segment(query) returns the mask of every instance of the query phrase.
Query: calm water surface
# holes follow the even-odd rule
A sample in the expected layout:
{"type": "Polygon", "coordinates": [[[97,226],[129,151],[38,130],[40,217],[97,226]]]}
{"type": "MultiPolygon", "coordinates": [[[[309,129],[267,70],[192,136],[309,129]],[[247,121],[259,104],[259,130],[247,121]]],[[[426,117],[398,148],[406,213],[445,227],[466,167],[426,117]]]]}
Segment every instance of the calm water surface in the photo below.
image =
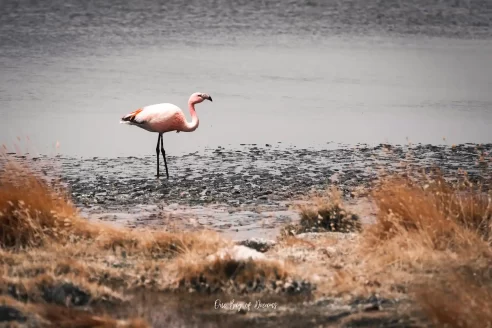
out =
{"type": "Polygon", "coordinates": [[[163,142],[169,155],[199,151],[207,147],[235,147],[242,143],[295,145],[299,147],[322,146],[329,142],[349,144],[391,142],[445,143],[480,142],[492,142],[492,5],[485,1],[416,1],[414,6],[387,1],[191,1],[86,1],[23,1],[3,0],[0,16],[0,141],[13,150],[16,143],[20,150],[44,154],[54,154],[57,141],[60,146],[57,151],[65,155],[91,157],[141,156],[154,153],[157,136],[140,129],[119,124],[120,116],[143,106],[163,102],[171,102],[183,108],[187,116],[186,102],[192,92],[198,91],[210,93],[215,101],[197,105],[201,125],[194,133],[166,134],[163,142]]]}

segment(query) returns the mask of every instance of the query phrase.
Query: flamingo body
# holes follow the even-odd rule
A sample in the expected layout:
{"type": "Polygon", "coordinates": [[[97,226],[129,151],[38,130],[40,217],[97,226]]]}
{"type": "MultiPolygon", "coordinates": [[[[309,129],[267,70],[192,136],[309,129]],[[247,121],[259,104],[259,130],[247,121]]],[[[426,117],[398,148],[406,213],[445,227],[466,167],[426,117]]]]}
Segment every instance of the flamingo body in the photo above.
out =
{"type": "Polygon", "coordinates": [[[137,126],[147,131],[151,132],[158,133],[158,140],[156,149],[157,157],[157,177],[159,177],[159,142],[160,144],[160,151],[162,152],[165,165],[167,178],[169,177],[166,158],[163,143],[163,134],[171,131],[182,132],[191,132],[196,130],[200,124],[195,109],[195,104],[201,103],[206,99],[212,101],[212,97],[204,93],[193,93],[188,100],[188,105],[192,120],[188,122],[182,110],[176,105],[168,103],[163,103],[146,106],[138,109],[122,117],[120,123],[137,126]]]}
{"type": "Polygon", "coordinates": [[[134,125],[150,132],[164,133],[174,131],[179,131],[185,126],[187,121],[183,112],[178,106],[168,103],[162,103],[160,104],[156,104],[143,107],[123,117],[120,123],[134,125]]]}

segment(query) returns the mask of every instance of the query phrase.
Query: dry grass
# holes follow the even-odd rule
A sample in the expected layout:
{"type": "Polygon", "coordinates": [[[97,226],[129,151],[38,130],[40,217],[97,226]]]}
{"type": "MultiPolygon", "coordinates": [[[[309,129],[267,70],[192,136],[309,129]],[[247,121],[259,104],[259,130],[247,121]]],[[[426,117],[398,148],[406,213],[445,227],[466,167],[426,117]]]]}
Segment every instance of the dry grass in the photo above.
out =
{"type": "Polygon", "coordinates": [[[76,209],[59,193],[53,192],[51,188],[44,182],[18,167],[10,165],[0,177],[0,245],[7,248],[14,247],[18,248],[41,245],[47,238],[61,240],[68,238],[67,233],[72,233],[76,235],[82,235],[89,234],[94,231],[87,231],[81,220],[76,217],[76,209]]]}
{"type": "Polygon", "coordinates": [[[418,303],[437,326],[442,327],[459,327],[463,328],[482,327],[492,327],[492,288],[490,283],[492,280],[490,268],[486,268],[483,272],[487,272],[487,277],[480,277],[476,273],[470,274],[451,272],[447,273],[445,277],[430,283],[430,281],[420,288],[416,289],[415,296],[418,303]]]}
{"type": "MultiPolygon", "coordinates": [[[[342,240],[331,246],[330,236],[313,239],[283,238],[280,247],[296,247],[298,252],[290,252],[302,262],[309,256],[313,257],[304,271],[314,272],[320,277],[318,285],[318,297],[343,297],[348,303],[355,298],[376,295],[388,298],[409,299],[414,301],[409,309],[412,315],[420,314],[424,325],[430,321],[438,327],[492,327],[492,272],[490,268],[492,261],[492,194],[483,191],[482,185],[468,181],[466,175],[459,172],[457,181],[447,183],[437,171],[425,176],[410,170],[404,175],[384,175],[369,195],[369,199],[376,207],[375,224],[365,226],[361,233],[351,241],[342,240]]],[[[333,190],[327,197],[315,197],[313,205],[298,206],[304,224],[320,219],[323,211],[328,212],[334,208],[347,208],[333,190]]]]}
{"type": "Polygon", "coordinates": [[[371,260],[380,262],[416,265],[435,261],[437,256],[443,255],[455,259],[470,258],[470,256],[490,256],[490,237],[492,217],[491,195],[487,195],[466,183],[452,185],[439,178],[419,184],[409,179],[391,178],[384,181],[373,193],[373,198],[378,208],[377,220],[375,224],[364,230],[362,248],[366,253],[369,248],[371,260]]]}
{"type": "Polygon", "coordinates": [[[282,262],[269,260],[255,260],[239,261],[228,255],[209,260],[198,260],[181,259],[176,268],[178,272],[176,276],[178,285],[180,289],[197,291],[207,293],[213,293],[219,291],[242,294],[250,292],[257,292],[269,290],[275,291],[277,281],[283,282],[290,276],[288,266],[282,262]]]}
{"type": "Polygon", "coordinates": [[[173,232],[118,228],[113,226],[88,221],[82,218],[61,188],[49,184],[25,168],[9,164],[0,176],[0,292],[13,309],[25,314],[28,324],[39,323],[52,327],[148,327],[141,319],[116,320],[102,314],[117,307],[139,306],[132,303],[132,295],[144,289],[154,292],[192,289],[209,293],[218,292],[258,292],[267,288],[256,287],[271,281],[283,280],[290,276],[288,270],[283,264],[269,261],[236,261],[230,257],[207,262],[205,258],[223,248],[232,247],[232,242],[211,231],[173,232]],[[256,285],[246,290],[242,287],[256,285]],[[99,315],[88,313],[87,309],[99,315]]]}
{"type": "Polygon", "coordinates": [[[384,180],[377,189],[373,191],[372,197],[378,208],[377,219],[375,224],[366,228],[362,234],[357,253],[365,271],[364,275],[370,280],[375,279],[410,289],[420,308],[439,326],[447,325],[451,327],[487,327],[492,325],[490,308],[492,307],[491,290],[492,276],[488,268],[492,262],[491,234],[492,230],[492,207],[491,194],[482,193],[480,186],[472,184],[465,179],[452,184],[437,176],[433,179],[416,180],[408,178],[390,177],[384,180]],[[480,272],[481,279],[475,279],[480,272]]]}
{"type": "MultiPolygon", "coordinates": [[[[302,219],[298,226],[287,226],[291,231],[285,231],[275,250],[277,256],[284,254],[300,263],[306,275],[315,273],[318,286],[317,297],[342,297],[347,303],[357,298],[378,295],[377,297],[414,301],[406,313],[423,320],[424,327],[430,319],[437,327],[492,327],[491,308],[492,274],[489,268],[492,263],[492,194],[482,190],[490,190],[477,183],[470,182],[464,172],[457,172],[453,180],[445,180],[439,171],[431,171],[426,174],[417,173],[412,167],[404,167],[405,174],[392,174],[385,171],[369,195],[369,200],[376,206],[375,224],[364,226],[361,234],[345,234],[350,231],[359,231],[360,225],[350,229],[337,228],[337,220],[347,207],[336,190],[331,190],[325,195],[314,197],[309,205],[296,206],[302,219]],[[332,231],[324,236],[313,235],[291,236],[307,231],[332,231]],[[339,231],[339,236],[350,235],[350,240],[341,238],[334,244],[330,238],[339,231]]],[[[486,172],[482,172],[483,177],[491,176],[486,172]]]]}
{"type": "Polygon", "coordinates": [[[300,220],[299,224],[286,226],[281,233],[281,237],[286,237],[308,232],[352,232],[361,230],[360,220],[358,216],[345,208],[342,198],[341,192],[335,188],[330,188],[323,194],[314,196],[308,204],[295,205],[300,215],[300,220]]]}
{"type": "Polygon", "coordinates": [[[54,188],[25,168],[10,164],[0,177],[0,245],[4,248],[21,249],[27,247],[36,247],[45,246],[54,242],[60,245],[72,245],[76,243],[95,243],[101,249],[124,250],[127,255],[142,253],[155,257],[168,257],[191,249],[209,251],[218,247],[225,241],[211,233],[171,233],[159,231],[130,230],[99,223],[88,223],[86,219],[80,217],[77,211],[61,188],[54,188]]]}

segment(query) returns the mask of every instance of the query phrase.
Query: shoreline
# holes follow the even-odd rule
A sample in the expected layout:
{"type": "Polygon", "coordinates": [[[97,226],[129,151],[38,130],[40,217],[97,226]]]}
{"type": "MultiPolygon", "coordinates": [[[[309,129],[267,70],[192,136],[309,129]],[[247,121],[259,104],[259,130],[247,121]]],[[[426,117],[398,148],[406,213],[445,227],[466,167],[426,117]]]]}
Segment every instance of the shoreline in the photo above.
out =
{"type": "Polygon", "coordinates": [[[168,156],[170,179],[155,177],[156,156],[82,159],[60,156],[31,158],[27,156],[8,155],[4,157],[20,164],[27,164],[43,176],[60,180],[69,191],[69,195],[83,216],[89,219],[105,221],[129,227],[165,227],[172,226],[176,229],[187,229],[208,228],[241,239],[254,237],[274,238],[280,227],[298,220],[298,213],[289,206],[294,204],[306,202],[313,193],[323,192],[328,186],[336,186],[352,206],[359,206],[355,201],[355,195],[367,193],[385,170],[389,174],[406,174],[406,168],[419,168],[428,171],[434,167],[440,167],[445,178],[463,175],[460,170],[466,171],[469,179],[475,181],[490,179],[491,172],[485,168],[492,155],[492,144],[467,144],[452,146],[419,145],[399,146],[380,144],[373,147],[366,146],[319,149],[301,149],[294,147],[283,149],[265,146],[244,145],[242,149],[227,149],[222,147],[206,151],[202,154],[193,153],[181,156],[168,156]]]}

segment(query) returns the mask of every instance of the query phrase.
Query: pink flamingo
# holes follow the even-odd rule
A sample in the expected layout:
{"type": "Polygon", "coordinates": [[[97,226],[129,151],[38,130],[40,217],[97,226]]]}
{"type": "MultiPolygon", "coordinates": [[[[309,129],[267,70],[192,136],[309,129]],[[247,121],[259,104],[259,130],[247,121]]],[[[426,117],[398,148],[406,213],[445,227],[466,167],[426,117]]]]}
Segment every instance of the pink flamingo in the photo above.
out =
{"type": "Polygon", "coordinates": [[[175,105],[168,103],[163,103],[142,107],[122,117],[120,123],[137,126],[150,132],[154,132],[158,133],[158,138],[156,150],[157,158],[157,177],[159,177],[159,142],[160,144],[160,149],[162,153],[165,165],[167,179],[169,179],[168,169],[166,160],[165,151],[163,145],[163,133],[175,131],[178,133],[182,131],[185,132],[193,132],[198,128],[199,120],[195,110],[195,104],[201,103],[206,99],[212,101],[212,97],[205,93],[197,93],[192,94],[188,101],[188,105],[192,120],[188,122],[184,114],[180,108],[175,105]]]}

